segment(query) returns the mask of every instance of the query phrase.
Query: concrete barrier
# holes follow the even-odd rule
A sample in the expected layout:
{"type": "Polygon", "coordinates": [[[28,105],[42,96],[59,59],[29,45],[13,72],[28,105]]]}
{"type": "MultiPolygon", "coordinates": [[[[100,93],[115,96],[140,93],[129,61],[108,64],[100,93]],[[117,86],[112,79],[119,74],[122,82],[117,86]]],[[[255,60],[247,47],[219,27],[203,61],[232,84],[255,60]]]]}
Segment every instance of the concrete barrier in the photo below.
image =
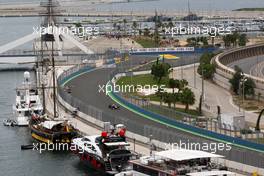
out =
{"type": "MultiPolygon", "coordinates": [[[[215,81],[215,83],[222,87],[226,89],[230,89],[230,86],[229,79],[231,79],[235,73],[234,69],[231,68],[227,66],[229,64],[233,62],[238,60],[256,56],[263,55],[264,55],[264,44],[256,44],[258,45],[254,45],[238,48],[232,49],[219,54],[213,58],[211,62],[215,64],[216,68],[216,72],[215,72],[213,80],[215,81]]],[[[250,78],[254,81],[256,85],[256,90],[255,88],[256,93],[263,92],[264,90],[264,79],[254,76],[245,73],[245,77],[250,78]]]]}
{"type": "MultiPolygon", "coordinates": [[[[259,168],[231,161],[224,159],[222,159],[222,162],[228,167],[236,170],[245,172],[250,173],[255,172],[257,171],[259,175],[264,175],[264,169],[259,168]]],[[[144,136],[133,133],[128,131],[127,134],[128,139],[131,140],[135,140],[136,142],[141,144],[146,147],[147,146],[148,146],[150,141],[149,138],[144,136]]],[[[103,129],[103,122],[88,115],[81,112],[78,113],[79,118],[80,118],[88,122],[93,124],[99,128],[103,129]]],[[[58,94],[58,100],[63,107],[68,110],[72,112],[73,111],[77,108],[76,107],[72,107],[69,103],[65,102],[58,94]]],[[[162,150],[166,149],[166,144],[163,142],[158,141],[156,140],[152,140],[152,144],[154,144],[157,148],[162,150]]],[[[68,81],[67,80],[66,78],[63,82],[60,82],[60,84],[63,84],[64,81],[68,81]]],[[[122,76],[122,74],[118,75],[121,76],[122,76]]],[[[74,73],[73,74],[76,76],[74,73]]]]}

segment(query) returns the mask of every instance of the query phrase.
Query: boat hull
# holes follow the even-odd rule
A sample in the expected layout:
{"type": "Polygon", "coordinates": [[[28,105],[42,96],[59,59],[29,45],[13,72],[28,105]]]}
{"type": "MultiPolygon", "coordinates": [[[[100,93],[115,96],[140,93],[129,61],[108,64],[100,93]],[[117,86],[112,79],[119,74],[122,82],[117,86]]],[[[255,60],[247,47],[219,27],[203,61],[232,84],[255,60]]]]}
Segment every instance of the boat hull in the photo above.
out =
{"type": "Polygon", "coordinates": [[[77,132],[74,131],[70,132],[59,132],[49,133],[45,132],[33,127],[34,126],[30,126],[31,130],[31,134],[32,138],[40,142],[45,143],[68,143],[70,144],[72,140],[72,139],[78,135],[77,132]]]}
{"type": "MultiPolygon", "coordinates": [[[[125,171],[127,170],[121,170],[120,172],[116,170],[112,170],[112,168],[110,169],[111,170],[107,169],[107,164],[104,160],[104,159],[87,152],[83,151],[79,151],[77,147],[72,147],[72,152],[78,156],[82,162],[91,168],[105,175],[115,175],[121,172],[125,171]]],[[[109,169],[109,166],[108,167],[109,169]]]]}
{"type": "Polygon", "coordinates": [[[99,173],[106,176],[109,175],[114,175],[118,173],[118,172],[111,171],[107,171],[105,166],[105,162],[104,164],[103,160],[98,160],[96,156],[91,155],[87,153],[79,153],[75,151],[74,153],[77,154],[80,159],[80,161],[86,165],[90,168],[97,171],[97,172],[101,172],[99,173]]]}

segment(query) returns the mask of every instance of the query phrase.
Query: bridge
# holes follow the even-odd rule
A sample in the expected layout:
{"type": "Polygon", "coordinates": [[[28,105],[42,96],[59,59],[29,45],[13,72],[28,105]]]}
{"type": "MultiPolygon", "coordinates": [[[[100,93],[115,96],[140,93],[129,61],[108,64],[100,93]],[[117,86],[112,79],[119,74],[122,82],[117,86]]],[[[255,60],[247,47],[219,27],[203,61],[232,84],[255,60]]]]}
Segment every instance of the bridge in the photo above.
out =
{"type": "MultiPolygon", "coordinates": [[[[36,51],[30,50],[16,49],[12,49],[14,50],[10,50],[1,54],[0,53],[0,58],[9,57],[7,58],[14,57],[35,57],[39,55],[40,54],[36,51]]],[[[62,55],[67,57],[68,56],[86,56],[90,54],[88,54],[80,51],[72,50],[64,50],[63,52],[62,50],[62,55]]],[[[49,53],[45,51],[43,55],[44,57],[49,56],[49,53]]],[[[55,51],[54,56],[59,56],[59,53],[55,51]]]]}

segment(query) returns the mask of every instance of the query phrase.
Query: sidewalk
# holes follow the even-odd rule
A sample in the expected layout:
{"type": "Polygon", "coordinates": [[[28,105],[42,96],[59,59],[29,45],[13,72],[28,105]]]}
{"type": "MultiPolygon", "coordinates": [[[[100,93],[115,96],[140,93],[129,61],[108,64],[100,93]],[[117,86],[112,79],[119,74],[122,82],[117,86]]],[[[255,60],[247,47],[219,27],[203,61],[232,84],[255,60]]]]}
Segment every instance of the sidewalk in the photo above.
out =
{"type": "MultiPolygon", "coordinates": [[[[229,91],[216,85],[212,82],[205,80],[204,83],[204,102],[203,109],[207,111],[209,111],[216,116],[217,114],[217,106],[219,105],[221,108],[221,112],[223,113],[243,113],[243,109],[239,112],[239,108],[233,103],[232,96],[229,91]]],[[[197,72],[197,70],[198,66],[196,66],[195,74],[193,65],[192,67],[185,68],[182,70],[180,69],[174,70],[172,78],[177,79],[182,79],[180,78],[186,79],[189,83],[189,85],[194,92],[195,94],[196,100],[196,104],[195,104],[198,108],[199,99],[201,94],[202,86],[202,81],[201,77],[197,72]]],[[[245,121],[254,126],[255,126],[258,116],[259,115],[249,111],[245,111],[245,121]]],[[[264,127],[264,123],[262,122],[261,126],[264,127]]]]}

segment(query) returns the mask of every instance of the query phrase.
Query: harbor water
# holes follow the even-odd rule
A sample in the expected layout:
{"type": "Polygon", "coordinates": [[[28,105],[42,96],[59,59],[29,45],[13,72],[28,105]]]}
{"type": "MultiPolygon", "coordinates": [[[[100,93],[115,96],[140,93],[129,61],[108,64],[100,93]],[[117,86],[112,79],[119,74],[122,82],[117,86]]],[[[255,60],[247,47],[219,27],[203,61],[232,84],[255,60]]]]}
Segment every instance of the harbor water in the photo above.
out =
{"type": "MultiPolygon", "coordinates": [[[[23,82],[23,72],[6,71],[0,72],[0,140],[1,141],[0,148],[0,176],[77,176],[94,176],[98,175],[97,173],[81,163],[79,158],[70,152],[53,152],[47,151],[40,154],[38,151],[26,150],[21,150],[21,145],[33,144],[29,129],[26,127],[6,127],[2,125],[2,120],[13,117],[13,112],[12,107],[15,102],[15,89],[23,82]]],[[[33,32],[33,26],[40,24],[39,18],[0,18],[0,46],[33,32]]],[[[17,49],[24,49],[28,50],[32,49],[32,43],[27,43],[17,49]]],[[[22,58],[8,58],[10,60],[19,62],[22,58]]],[[[2,67],[9,67],[5,64],[0,64],[0,71],[2,67]]],[[[15,65],[8,65],[12,67],[15,65]]],[[[5,62],[7,58],[4,58],[5,62]]]]}
{"type": "MultiPolygon", "coordinates": [[[[46,151],[41,153],[35,150],[20,150],[21,145],[30,144],[33,142],[31,138],[29,129],[26,127],[6,127],[1,124],[0,127],[0,138],[1,142],[0,147],[0,175],[3,176],[52,176],[50,175],[59,176],[81,176],[98,175],[96,173],[85,165],[80,162],[80,159],[73,154],[69,152],[56,152],[46,151]]],[[[15,102],[15,88],[20,85],[23,80],[23,72],[0,72],[0,120],[1,122],[5,119],[13,116],[12,107],[15,102]]]]}

